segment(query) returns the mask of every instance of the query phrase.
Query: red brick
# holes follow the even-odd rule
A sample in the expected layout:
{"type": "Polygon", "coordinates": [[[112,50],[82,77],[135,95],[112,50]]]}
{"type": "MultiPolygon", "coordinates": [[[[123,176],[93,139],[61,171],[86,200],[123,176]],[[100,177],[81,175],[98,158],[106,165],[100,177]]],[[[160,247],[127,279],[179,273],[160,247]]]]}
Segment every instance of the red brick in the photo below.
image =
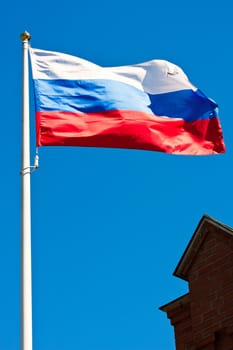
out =
{"type": "Polygon", "coordinates": [[[175,301],[161,308],[166,313],[174,327],[176,344],[176,350],[233,350],[233,233],[231,229],[211,218],[204,216],[200,222],[190,243],[181,259],[175,272],[177,276],[188,281],[189,287],[189,294],[180,304],[175,301]]]}

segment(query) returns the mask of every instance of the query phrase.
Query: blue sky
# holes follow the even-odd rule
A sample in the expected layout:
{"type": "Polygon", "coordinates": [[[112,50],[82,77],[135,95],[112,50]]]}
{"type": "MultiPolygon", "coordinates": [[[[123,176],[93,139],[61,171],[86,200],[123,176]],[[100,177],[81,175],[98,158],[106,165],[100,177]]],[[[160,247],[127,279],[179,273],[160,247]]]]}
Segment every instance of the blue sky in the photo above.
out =
{"type": "MultiPolygon", "coordinates": [[[[63,52],[79,56],[104,66],[133,64],[156,58],[168,60],[182,67],[193,83],[219,104],[221,120],[227,151],[224,155],[204,157],[175,156],[145,151],[108,149],[60,147],[40,148],[40,169],[32,175],[32,235],[33,277],[33,338],[35,350],[175,350],[173,330],[168,320],[158,307],[187,292],[187,283],[176,278],[172,274],[202,215],[206,213],[228,225],[233,227],[232,206],[232,131],[231,99],[232,65],[233,53],[231,46],[232,16],[229,2],[196,1],[191,3],[183,0],[162,2],[146,0],[140,3],[133,1],[84,1],[68,0],[64,3],[50,0],[33,3],[26,0],[22,2],[6,2],[0,20],[2,48],[0,59],[2,70],[1,99],[2,103],[1,122],[1,222],[0,247],[0,350],[19,350],[20,179],[21,137],[21,32],[27,30],[32,34],[31,46],[38,48],[63,52]]],[[[31,90],[31,155],[33,160],[35,151],[34,108],[31,90]]]]}

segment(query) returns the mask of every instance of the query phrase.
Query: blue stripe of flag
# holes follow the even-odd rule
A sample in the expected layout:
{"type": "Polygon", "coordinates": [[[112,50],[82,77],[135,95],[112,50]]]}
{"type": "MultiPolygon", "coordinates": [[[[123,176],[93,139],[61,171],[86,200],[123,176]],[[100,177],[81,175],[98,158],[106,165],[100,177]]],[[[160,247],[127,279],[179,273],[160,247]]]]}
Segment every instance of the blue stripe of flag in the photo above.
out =
{"type": "Polygon", "coordinates": [[[137,111],[174,118],[181,118],[187,121],[206,119],[216,116],[216,103],[209,99],[199,90],[195,91],[191,90],[184,90],[159,94],[148,94],[130,85],[118,81],[101,79],[95,80],[40,80],[33,80],[36,88],[36,111],[80,112],[85,113],[95,113],[103,111],[118,110],[126,110],[137,111]]]}

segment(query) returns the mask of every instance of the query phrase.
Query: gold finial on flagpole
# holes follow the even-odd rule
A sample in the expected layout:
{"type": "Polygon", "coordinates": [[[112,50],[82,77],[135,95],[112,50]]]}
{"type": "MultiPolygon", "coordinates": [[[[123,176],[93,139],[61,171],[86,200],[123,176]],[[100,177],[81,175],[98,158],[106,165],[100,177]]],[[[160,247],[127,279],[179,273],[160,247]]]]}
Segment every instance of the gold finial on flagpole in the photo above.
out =
{"type": "Polygon", "coordinates": [[[28,42],[31,38],[31,36],[29,32],[25,31],[20,35],[21,40],[23,41],[28,40],[28,42]]]}

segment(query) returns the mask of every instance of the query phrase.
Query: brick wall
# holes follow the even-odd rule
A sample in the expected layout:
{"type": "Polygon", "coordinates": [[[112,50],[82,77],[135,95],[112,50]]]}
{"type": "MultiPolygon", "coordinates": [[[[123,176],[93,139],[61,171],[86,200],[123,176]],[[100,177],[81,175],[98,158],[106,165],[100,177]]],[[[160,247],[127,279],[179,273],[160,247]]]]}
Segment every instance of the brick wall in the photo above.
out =
{"type": "Polygon", "coordinates": [[[189,292],[187,295],[177,299],[159,308],[166,312],[169,319],[174,327],[176,346],[176,350],[233,350],[233,233],[232,229],[225,226],[210,217],[204,216],[198,226],[174,274],[188,282],[189,292]]]}

